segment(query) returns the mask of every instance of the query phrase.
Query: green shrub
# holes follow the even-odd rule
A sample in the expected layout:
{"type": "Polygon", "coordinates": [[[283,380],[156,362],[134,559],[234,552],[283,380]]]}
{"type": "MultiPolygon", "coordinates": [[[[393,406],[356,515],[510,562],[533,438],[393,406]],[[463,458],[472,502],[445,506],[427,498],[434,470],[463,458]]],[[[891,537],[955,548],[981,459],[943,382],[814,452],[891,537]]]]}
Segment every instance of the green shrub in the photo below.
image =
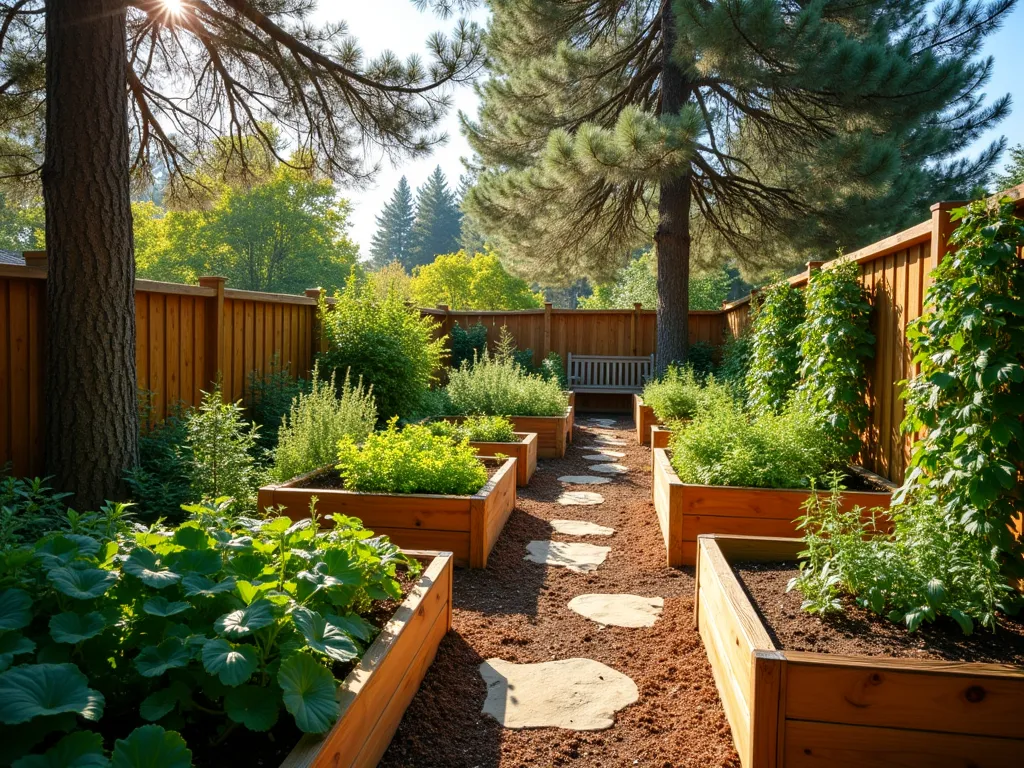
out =
{"type": "Polygon", "coordinates": [[[349,279],[344,290],[336,296],[336,302],[328,312],[325,303],[321,303],[320,317],[331,348],[320,358],[322,370],[342,373],[348,370],[353,378],[361,379],[366,386],[372,386],[379,417],[407,416],[417,409],[439,366],[444,348],[444,338],[434,339],[437,323],[421,316],[418,310],[405,304],[401,296],[392,291],[379,300],[372,285],[360,285],[353,274],[349,279]]]}
{"type": "Polygon", "coordinates": [[[334,374],[329,381],[320,380],[318,368],[314,368],[309,394],[298,394],[280,428],[278,444],[274,452],[273,477],[282,482],[334,462],[339,440],[346,435],[359,442],[372,432],[377,420],[376,408],[371,391],[363,388],[361,380],[353,387],[347,375],[340,388],[336,386],[334,374]]]}
{"type": "Polygon", "coordinates": [[[852,595],[861,605],[913,629],[947,615],[969,635],[977,624],[994,629],[1000,614],[1017,612],[1023,599],[1009,584],[1024,574],[1024,543],[1014,538],[1010,527],[1020,508],[1019,474],[1024,463],[1024,431],[1020,419],[1024,390],[1024,269],[1018,254],[1024,243],[1024,233],[1012,202],[1004,199],[997,208],[980,201],[951,214],[960,224],[950,240],[958,249],[937,266],[924,303],[929,309],[908,332],[920,374],[907,384],[905,432],[922,436],[914,443],[909,472],[891,513],[895,524],[892,536],[874,537],[866,545],[856,541],[856,520],[836,518],[829,508],[809,510],[807,522],[808,556],[796,585],[804,593],[809,611],[840,610],[839,594],[852,595]],[[829,529],[843,525],[851,533],[831,542],[829,529]]]}
{"type": "Polygon", "coordinates": [[[446,390],[449,398],[453,415],[548,416],[559,416],[563,414],[569,402],[558,381],[527,373],[513,359],[492,357],[486,353],[472,368],[465,366],[451,372],[446,390]]]}
{"type": "Polygon", "coordinates": [[[465,439],[474,442],[518,442],[519,439],[515,433],[515,426],[507,419],[500,416],[471,416],[466,418],[460,423],[445,421],[433,421],[427,425],[435,435],[444,435],[457,440],[465,439]]]}
{"type": "Polygon", "coordinates": [[[479,322],[467,329],[457,324],[453,325],[449,335],[450,350],[449,363],[450,367],[457,369],[464,364],[472,365],[478,357],[482,355],[487,346],[487,338],[488,334],[486,326],[479,322]]]}
{"type": "Polygon", "coordinates": [[[441,388],[432,388],[423,393],[418,408],[410,415],[409,420],[415,422],[453,414],[450,399],[447,392],[441,388]]]}
{"type": "Polygon", "coordinates": [[[274,353],[268,371],[262,374],[255,370],[250,373],[247,408],[250,419],[259,427],[258,445],[265,451],[273,451],[278,442],[278,432],[284,416],[288,414],[296,397],[309,391],[310,384],[302,378],[296,378],[291,375],[288,365],[281,366],[279,355],[274,353]]]}
{"type": "Polygon", "coordinates": [[[66,520],[67,505],[62,500],[72,495],[68,493],[58,493],[47,485],[48,478],[23,478],[5,476],[0,479],[0,550],[35,540],[50,530],[58,530],[66,520]]]}
{"type": "Polygon", "coordinates": [[[205,393],[199,408],[189,412],[185,418],[187,437],[187,456],[190,467],[192,499],[208,500],[229,496],[244,508],[252,508],[260,481],[260,476],[255,465],[254,452],[258,435],[258,428],[248,423],[244,418],[241,402],[224,403],[219,388],[205,393]]]}
{"type": "Polygon", "coordinates": [[[152,414],[153,393],[140,389],[139,396],[140,430],[139,441],[139,464],[126,474],[125,482],[142,518],[153,520],[160,518],[176,520],[183,516],[181,505],[191,502],[191,463],[188,456],[187,443],[186,410],[179,404],[171,407],[166,418],[161,421],[154,421],[152,414]]]}
{"type": "Polygon", "coordinates": [[[546,379],[557,381],[560,388],[564,391],[569,389],[568,380],[564,362],[561,356],[555,351],[550,351],[542,362],[540,373],[546,379]]]}
{"type": "Polygon", "coordinates": [[[361,446],[347,435],[339,442],[336,468],[343,480],[346,490],[391,493],[420,493],[458,495],[471,495],[480,490],[488,481],[487,469],[465,439],[458,441],[446,436],[436,435],[426,426],[411,424],[400,430],[394,417],[384,431],[372,433],[361,446]]]}
{"type": "MultiPolygon", "coordinates": [[[[293,523],[287,517],[222,526],[219,506],[176,528],[157,528],[128,533],[123,526],[106,535],[84,532],[50,535],[0,559],[4,654],[0,658],[0,724],[5,725],[0,760],[3,765],[107,765],[111,751],[114,765],[188,766],[212,733],[245,741],[271,728],[282,717],[289,717],[302,732],[325,733],[339,716],[335,673],[358,659],[380,630],[367,617],[380,601],[402,598],[397,567],[418,573],[420,567],[383,538],[375,538],[355,520],[340,518],[330,532],[320,532],[312,519],[293,523]],[[190,746],[174,728],[197,736],[190,746]]],[[[198,753],[196,765],[211,762],[198,753]]]]}
{"type": "Polygon", "coordinates": [[[759,301],[751,306],[751,349],[748,369],[745,381],[749,408],[757,414],[779,411],[787,403],[798,380],[800,359],[799,342],[799,329],[804,317],[804,293],[780,278],[762,290],[759,301]]]}
{"type": "Polygon", "coordinates": [[[818,418],[793,404],[781,413],[770,412],[751,419],[736,402],[730,399],[720,399],[713,406],[702,410],[686,429],[674,432],[670,443],[672,464],[682,482],[708,485],[777,488],[804,488],[821,479],[838,466],[840,451],[818,418]]]}
{"type": "Polygon", "coordinates": [[[751,349],[749,330],[745,330],[738,335],[729,333],[722,348],[721,360],[716,375],[719,380],[729,384],[745,402],[749,396],[746,390],[746,380],[749,368],[751,349]]]}
{"type": "Polygon", "coordinates": [[[714,372],[714,361],[715,347],[707,341],[697,341],[689,346],[686,360],[686,364],[691,368],[698,379],[702,381],[714,372]]]}
{"type": "Polygon", "coordinates": [[[873,357],[875,337],[869,330],[871,308],[866,291],[860,281],[860,267],[850,260],[841,260],[811,274],[805,293],[806,317],[800,329],[801,381],[797,390],[798,398],[817,413],[832,430],[836,441],[844,447],[849,458],[860,450],[859,433],[867,426],[868,408],[866,397],[867,379],[866,361],[873,357]]]}
{"type": "Polygon", "coordinates": [[[690,419],[694,417],[703,403],[703,389],[691,367],[670,365],[661,378],[648,382],[643,391],[642,396],[644,403],[652,408],[656,416],[663,422],[681,419],[690,419]]]}

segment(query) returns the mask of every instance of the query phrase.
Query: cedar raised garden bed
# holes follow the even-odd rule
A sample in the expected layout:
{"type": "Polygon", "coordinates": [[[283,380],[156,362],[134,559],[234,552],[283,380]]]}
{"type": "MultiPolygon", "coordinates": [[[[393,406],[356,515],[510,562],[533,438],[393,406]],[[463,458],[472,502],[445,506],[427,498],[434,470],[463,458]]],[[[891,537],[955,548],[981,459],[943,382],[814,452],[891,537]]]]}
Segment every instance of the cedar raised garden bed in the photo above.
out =
{"type": "Polygon", "coordinates": [[[538,439],[536,433],[516,432],[519,441],[510,443],[502,442],[487,442],[471,441],[470,446],[474,448],[481,457],[493,457],[500,454],[516,458],[516,484],[521,487],[526,486],[529,482],[536,470],[538,454],[538,439]]]}
{"type": "Polygon", "coordinates": [[[651,444],[651,428],[662,423],[655,415],[652,407],[644,403],[642,396],[638,394],[633,394],[633,414],[637,437],[639,444],[644,445],[651,444]]]}
{"type": "Polygon", "coordinates": [[[1024,668],[1014,665],[859,656],[780,650],[733,570],[731,563],[792,561],[804,546],[801,540],[703,534],[698,540],[696,578],[696,623],[705,646],[743,768],[853,768],[885,766],[971,766],[975,768],[1005,768],[1024,764],[1024,668]]]}
{"type": "MultiPolygon", "coordinates": [[[[653,495],[656,512],[666,546],[668,566],[691,565],[695,563],[698,535],[711,533],[784,537],[798,535],[794,522],[802,513],[802,506],[810,495],[810,490],[757,488],[687,484],[680,481],[670,462],[667,449],[655,448],[653,452],[653,495]]],[[[887,491],[843,491],[843,509],[860,506],[866,509],[889,507],[894,486],[886,480],[864,470],[857,470],[858,474],[868,475],[875,483],[889,487],[887,491]]]]}
{"type": "Polygon", "coordinates": [[[516,503],[516,458],[502,460],[482,459],[496,469],[485,486],[476,494],[463,496],[427,494],[392,494],[349,491],[336,487],[336,475],[323,482],[324,487],[317,487],[317,478],[333,471],[329,466],[279,485],[267,485],[259,489],[258,509],[277,508],[294,520],[308,518],[311,499],[316,496],[318,515],[342,515],[355,517],[376,534],[388,536],[393,543],[405,549],[445,550],[453,553],[456,564],[477,568],[486,567],[488,557],[516,503]]]}
{"type": "Polygon", "coordinates": [[[650,427],[650,445],[652,449],[657,448],[667,448],[673,433],[673,429],[657,424],[650,427]]]}
{"type": "Polygon", "coordinates": [[[532,432],[537,434],[537,454],[539,458],[562,458],[565,454],[568,445],[571,441],[571,435],[574,416],[574,407],[570,405],[563,416],[519,416],[509,415],[505,417],[514,425],[516,432],[532,432]]]}
{"type": "Polygon", "coordinates": [[[337,697],[341,706],[341,715],[330,731],[321,736],[305,735],[283,762],[280,768],[373,768],[384,754],[400,722],[436,655],[440,642],[451,627],[452,613],[452,555],[448,552],[406,551],[424,563],[424,570],[408,595],[357,665],[339,686],[337,697]]]}

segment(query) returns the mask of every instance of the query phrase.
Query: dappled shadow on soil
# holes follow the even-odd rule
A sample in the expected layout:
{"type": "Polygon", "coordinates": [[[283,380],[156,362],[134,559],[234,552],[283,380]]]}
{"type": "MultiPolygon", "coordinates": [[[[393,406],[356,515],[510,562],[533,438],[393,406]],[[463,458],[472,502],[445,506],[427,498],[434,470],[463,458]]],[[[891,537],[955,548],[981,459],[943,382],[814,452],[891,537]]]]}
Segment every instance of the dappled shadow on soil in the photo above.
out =
{"type": "Polygon", "coordinates": [[[581,459],[595,442],[578,428],[566,458],[541,461],[528,489],[520,489],[520,499],[484,571],[461,569],[455,573],[453,626],[381,765],[387,768],[514,768],[521,766],[562,766],[597,767],[640,766],[704,768],[739,765],[707,660],[693,623],[693,571],[666,568],[664,547],[650,498],[650,450],[636,445],[628,418],[621,418],[613,430],[628,444],[613,448],[628,455],[610,460],[629,466],[629,473],[601,486],[568,486],[569,490],[596,491],[606,498],[599,506],[562,506],[552,501],[565,489],[556,480],[563,474],[587,474],[590,463],[581,459]],[[480,712],[487,692],[479,672],[480,662],[495,657],[522,664],[577,657],[595,659],[627,675],[638,685],[640,700],[617,714],[615,726],[605,731],[584,733],[558,729],[506,730],[480,712]],[[567,603],[576,595],[603,592],[665,597],[664,613],[652,628],[635,629],[600,626],[568,610],[567,603]],[[577,573],[523,561],[529,540],[587,541],[613,548],[605,564],[592,573],[577,573]],[[616,529],[613,536],[581,538],[551,534],[551,519],[587,520],[616,529]]]}

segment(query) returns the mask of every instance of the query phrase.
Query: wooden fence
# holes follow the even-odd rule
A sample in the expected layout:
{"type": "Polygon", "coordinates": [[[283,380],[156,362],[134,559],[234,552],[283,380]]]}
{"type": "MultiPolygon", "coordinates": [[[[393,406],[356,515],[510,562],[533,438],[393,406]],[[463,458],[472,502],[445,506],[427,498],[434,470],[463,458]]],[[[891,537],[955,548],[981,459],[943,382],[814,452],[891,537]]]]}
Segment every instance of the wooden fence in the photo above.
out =
{"type": "MultiPolygon", "coordinates": [[[[223,278],[201,278],[199,287],[140,280],[136,281],[137,365],[139,387],[153,392],[154,417],[163,416],[172,403],[196,404],[205,388],[221,374],[227,399],[245,398],[250,372],[266,372],[275,358],[295,375],[306,375],[323,343],[316,330],[317,289],[301,297],[226,289],[223,278]]],[[[863,465],[897,482],[903,479],[911,442],[899,429],[905,411],[898,383],[914,374],[906,329],[921,314],[930,273],[948,251],[947,243],[952,230],[948,213],[958,202],[933,205],[931,219],[846,256],[857,262],[873,305],[872,323],[877,342],[869,380],[870,422],[864,434],[863,465]]],[[[17,267],[0,265],[0,468],[9,461],[18,475],[42,472],[42,409],[44,344],[45,270],[39,266],[17,267]]],[[[485,324],[491,344],[506,325],[521,349],[532,348],[536,365],[548,354],[648,355],[655,351],[656,319],[654,310],[565,310],[546,305],[544,309],[521,311],[450,311],[444,307],[420,310],[439,322],[439,333],[449,333],[452,327],[485,324]]],[[[690,313],[689,340],[721,344],[728,333],[739,333],[749,322],[750,297],[723,305],[722,310],[690,313]]],[[[790,278],[792,285],[805,286],[811,268],[830,269],[830,263],[815,263],[803,274],[790,278]]],[[[1023,185],[1004,193],[1024,205],[1023,185]]]]}

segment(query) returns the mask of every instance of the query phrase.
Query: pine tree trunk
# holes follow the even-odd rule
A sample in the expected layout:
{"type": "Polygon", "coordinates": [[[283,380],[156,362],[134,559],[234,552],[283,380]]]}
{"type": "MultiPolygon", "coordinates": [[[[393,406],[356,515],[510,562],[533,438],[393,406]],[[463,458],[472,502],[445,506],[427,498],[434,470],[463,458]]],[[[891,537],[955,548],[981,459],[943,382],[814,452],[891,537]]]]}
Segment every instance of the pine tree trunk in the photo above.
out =
{"type": "MultiPolygon", "coordinates": [[[[660,375],[671,362],[686,361],[688,346],[688,292],[690,257],[690,173],[686,172],[660,181],[659,222],[655,235],[657,266],[657,341],[656,370],[660,375]]],[[[679,113],[690,97],[690,90],[683,72],[671,57],[676,38],[674,13],[671,2],[666,2],[662,11],[663,56],[661,106],[661,115],[673,115],[679,113]]]]}
{"type": "Polygon", "coordinates": [[[120,493],[125,472],[137,462],[138,428],[135,357],[134,264],[130,199],[128,109],[126,86],[126,12],[123,0],[46,0],[46,149],[42,176],[46,216],[46,240],[48,253],[45,454],[47,471],[58,488],[73,492],[78,509],[93,508],[120,493]]]}

